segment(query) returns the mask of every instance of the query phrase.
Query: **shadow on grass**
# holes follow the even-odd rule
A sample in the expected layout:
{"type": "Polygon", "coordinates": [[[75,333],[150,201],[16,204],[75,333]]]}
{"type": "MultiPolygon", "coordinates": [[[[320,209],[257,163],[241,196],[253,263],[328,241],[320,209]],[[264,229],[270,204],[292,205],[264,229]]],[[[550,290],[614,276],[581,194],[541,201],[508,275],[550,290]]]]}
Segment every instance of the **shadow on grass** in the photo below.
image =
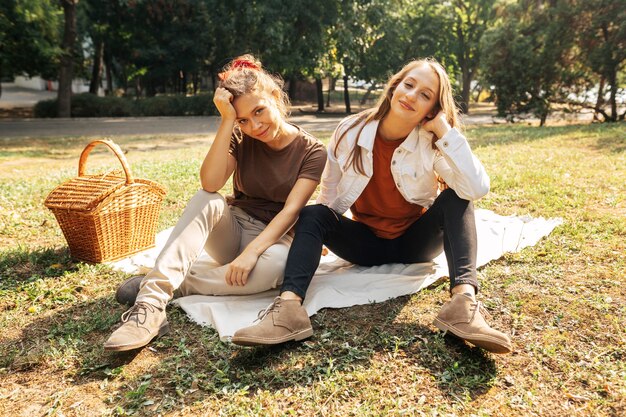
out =
{"type": "MultiPolygon", "coordinates": [[[[342,380],[352,373],[365,373],[376,379],[381,356],[398,355],[395,378],[406,376],[401,368],[408,366],[434,381],[441,393],[453,402],[479,397],[488,391],[496,378],[497,370],[493,358],[451,337],[445,337],[422,324],[396,319],[411,298],[407,296],[380,303],[341,309],[324,309],[313,317],[315,336],[302,343],[291,343],[274,347],[243,348],[221,341],[214,330],[191,323],[180,308],[168,308],[171,333],[153,342],[148,348],[122,353],[104,352],[102,345],[114,328],[125,308],[113,302],[112,289],[121,275],[106,268],[71,263],[67,249],[40,249],[32,251],[17,249],[0,255],[0,270],[4,276],[10,273],[11,279],[2,281],[2,291],[17,301],[0,311],[3,320],[15,318],[26,323],[22,328],[12,328],[0,342],[0,367],[40,381],[42,375],[72,374],[71,384],[76,386],[95,381],[111,381],[117,390],[110,404],[127,412],[143,412],[146,404],[159,402],[164,410],[180,409],[189,399],[179,393],[188,393],[197,400],[217,395],[228,401],[232,393],[265,390],[275,393],[289,387],[320,389],[318,385],[342,380]],[[142,368],[140,375],[127,377],[125,368],[142,368]],[[30,321],[28,316],[39,313],[30,310],[29,305],[43,308],[41,315],[30,321]],[[82,283],[93,282],[93,287],[82,283]]],[[[108,398],[112,395],[105,387],[98,395],[108,398]]]]}
{"type": "Polygon", "coordinates": [[[315,336],[302,344],[294,342],[274,347],[241,348],[235,351],[229,363],[231,372],[239,376],[239,383],[249,387],[250,392],[262,389],[276,391],[295,385],[311,385],[326,379],[336,379],[338,374],[345,374],[354,371],[366,371],[371,368],[371,361],[383,355],[398,355],[401,368],[404,363],[433,377],[442,393],[453,401],[463,401],[469,397],[473,399],[485,394],[496,380],[497,370],[494,359],[480,349],[471,347],[461,340],[432,331],[430,327],[414,323],[397,323],[396,318],[410,297],[401,297],[382,303],[334,310],[326,309],[319,312],[314,318],[315,336]]]}
{"type": "MultiPolygon", "coordinates": [[[[50,367],[62,369],[80,369],[84,367],[93,367],[97,363],[101,363],[102,347],[102,338],[119,318],[121,308],[108,297],[104,297],[91,300],[71,303],[68,299],[64,301],[70,307],[57,309],[32,321],[23,328],[12,332],[13,338],[3,339],[0,343],[0,367],[5,367],[13,371],[29,371],[40,367],[50,372],[50,367]]],[[[109,364],[113,367],[117,364],[109,364]]]]}
{"type": "MultiPolygon", "coordinates": [[[[101,352],[100,363],[92,358],[85,358],[77,383],[93,380],[102,380],[122,373],[125,366],[134,361],[143,361],[150,357],[158,362],[142,370],[142,374],[132,379],[126,379],[113,404],[117,412],[150,414],[158,411],[144,404],[159,404],[158,412],[178,410],[191,403],[209,398],[222,398],[224,406],[233,405],[239,395],[247,397],[264,390],[282,397],[282,390],[300,387],[317,392],[345,382],[349,388],[350,373],[371,375],[365,379],[377,380],[380,369],[372,369],[374,360],[380,366],[379,358],[399,354],[396,375],[389,375],[389,386],[395,385],[394,378],[404,377],[407,365],[435,383],[436,388],[451,402],[463,402],[483,396],[495,382],[497,374],[495,359],[478,348],[473,348],[455,338],[436,333],[429,327],[413,323],[394,323],[395,318],[409,298],[403,297],[383,303],[344,309],[320,311],[313,319],[315,333],[313,338],[301,343],[294,342],[271,347],[242,348],[220,341],[216,332],[208,328],[200,328],[187,320],[184,312],[178,308],[167,309],[172,332],[154,342],[147,348],[126,353],[111,353],[101,352]]],[[[101,334],[99,344],[107,337],[101,334]]],[[[376,400],[365,396],[363,401],[376,400]]]]}
{"type": "MultiPolygon", "coordinates": [[[[624,134],[622,130],[622,132],[614,132],[617,133],[613,136],[607,137],[603,137],[599,139],[597,145],[597,149],[603,151],[608,151],[612,153],[621,153],[626,152],[626,138],[624,138],[624,134]]],[[[622,123],[622,128],[626,130],[626,123],[622,123]]]]}
{"type": "Polygon", "coordinates": [[[32,250],[23,247],[19,247],[5,251],[0,251],[0,290],[11,290],[25,283],[34,281],[41,278],[58,278],[69,272],[77,271],[77,266],[70,257],[69,249],[67,247],[59,248],[40,248],[32,250]]]}

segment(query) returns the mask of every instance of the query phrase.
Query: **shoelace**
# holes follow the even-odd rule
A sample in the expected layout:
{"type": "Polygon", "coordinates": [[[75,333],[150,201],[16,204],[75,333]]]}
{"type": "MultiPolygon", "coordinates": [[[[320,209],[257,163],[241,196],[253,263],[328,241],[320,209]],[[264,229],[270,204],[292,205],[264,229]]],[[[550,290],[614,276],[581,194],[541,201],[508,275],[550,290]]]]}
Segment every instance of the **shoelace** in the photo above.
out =
{"type": "Polygon", "coordinates": [[[471,304],[473,315],[471,316],[475,316],[476,311],[478,311],[485,317],[489,318],[493,317],[491,315],[482,302],[478,301],[476,302],[471,304]]]}
{"type": "Polygon", "coordinates": [[[262,320],[270,313],[277,310],[280,306],[281,297],[276,297],[272,303],[266,308],[260,311],[259,312],[255,321],[260,321],[262,320]]]}
{"type": "Polygon", "coordinates": [[[154,313],[157,309],[156,307],[148,303],[143,302],[139,302],[134,305],[128,310],[121,315],[121,321],[124,323],[128,322],[133,316],[136,316],[136,319],[139,324],[144,324],[147,318],[147,311],[145,310],[150,310],[151,313],[154,313]]]}

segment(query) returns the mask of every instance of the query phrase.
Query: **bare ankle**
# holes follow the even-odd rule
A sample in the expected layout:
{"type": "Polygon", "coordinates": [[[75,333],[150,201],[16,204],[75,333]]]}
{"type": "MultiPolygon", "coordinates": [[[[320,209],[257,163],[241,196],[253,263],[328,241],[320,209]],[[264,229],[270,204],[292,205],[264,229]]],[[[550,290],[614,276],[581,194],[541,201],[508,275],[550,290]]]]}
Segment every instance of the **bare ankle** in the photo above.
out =
{"type": "Polygon", "coordinates": [[[302,297],[301,297],[295,293],[290,291],[285,291],[280,294],[280,298],[284,300],[296,300],[302,303],[302,297]]]}
{"type": "Polygon", "coordinates": [[[475,300],[475,297],[476,291],[473,285],[469,284],[461,284],[454,286],[451,291],[451,295],[458,294],[463,294],[468,296],[475,300]]]}

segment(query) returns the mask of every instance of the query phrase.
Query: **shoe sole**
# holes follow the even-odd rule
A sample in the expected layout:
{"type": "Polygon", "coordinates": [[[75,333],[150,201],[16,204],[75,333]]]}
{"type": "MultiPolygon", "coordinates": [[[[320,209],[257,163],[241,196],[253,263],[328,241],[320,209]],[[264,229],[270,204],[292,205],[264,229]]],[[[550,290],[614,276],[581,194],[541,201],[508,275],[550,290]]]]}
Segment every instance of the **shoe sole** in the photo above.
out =
{"type": "Polygon", "coordinates": [[[486,335],[482,336],[465,333],[455,329],[447,324],[436,318],[433,323],[438,329],[448,332],[456,336],[490,352],[498,354],[506,354],[512,352],[512,346],[509,344],[503,344],[500,340],[486,335]]]}
{"type": "Polygon", "coordinates": [[[240,337],[233,337],[231,340],[232,343],[243,346],[275,345],[291,341],[300,341],[310,337],[313,335],[313,329],[309,328],[299,332],[290,334],[286,336],[280,338],[272,339],[268,338],[264,338],[240,337]]]}
{"type": "Polygon", "coordinates": [[[169,333],[169,324],[170,323],[166,322],[160,326],[158,333],[146,342],[138,342],[133,344],[123,345],[116,345],[110,346],[104,345],[104,350],[109,351],[127,351],[136,349],[141,348],[147,345],[157,338],[169,333]]]}

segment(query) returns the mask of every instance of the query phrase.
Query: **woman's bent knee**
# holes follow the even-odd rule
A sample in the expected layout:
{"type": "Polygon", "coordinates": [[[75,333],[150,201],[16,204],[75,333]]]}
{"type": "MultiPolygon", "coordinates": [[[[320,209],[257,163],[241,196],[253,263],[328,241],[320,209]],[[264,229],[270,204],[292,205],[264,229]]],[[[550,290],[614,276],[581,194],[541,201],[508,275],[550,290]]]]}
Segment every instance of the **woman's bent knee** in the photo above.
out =
{"type": "Polygon", "coordinates": [[[226,204],[225,198],[220,194],[216,192],[210,192],[200,189],[194,195],[190,200],[190,204],[193,201],[200,201],[207,204],[213,201],[224,202],[222,203],[226,204]]]}
{"type": "Polygon", "coordinates": [[[301,210],[296,228],[296,231],[309,227],[312,225],[326,225],[333,224],[338,221],[338,215],[328,207],[320,204],[306,206],[301,210]]]}

